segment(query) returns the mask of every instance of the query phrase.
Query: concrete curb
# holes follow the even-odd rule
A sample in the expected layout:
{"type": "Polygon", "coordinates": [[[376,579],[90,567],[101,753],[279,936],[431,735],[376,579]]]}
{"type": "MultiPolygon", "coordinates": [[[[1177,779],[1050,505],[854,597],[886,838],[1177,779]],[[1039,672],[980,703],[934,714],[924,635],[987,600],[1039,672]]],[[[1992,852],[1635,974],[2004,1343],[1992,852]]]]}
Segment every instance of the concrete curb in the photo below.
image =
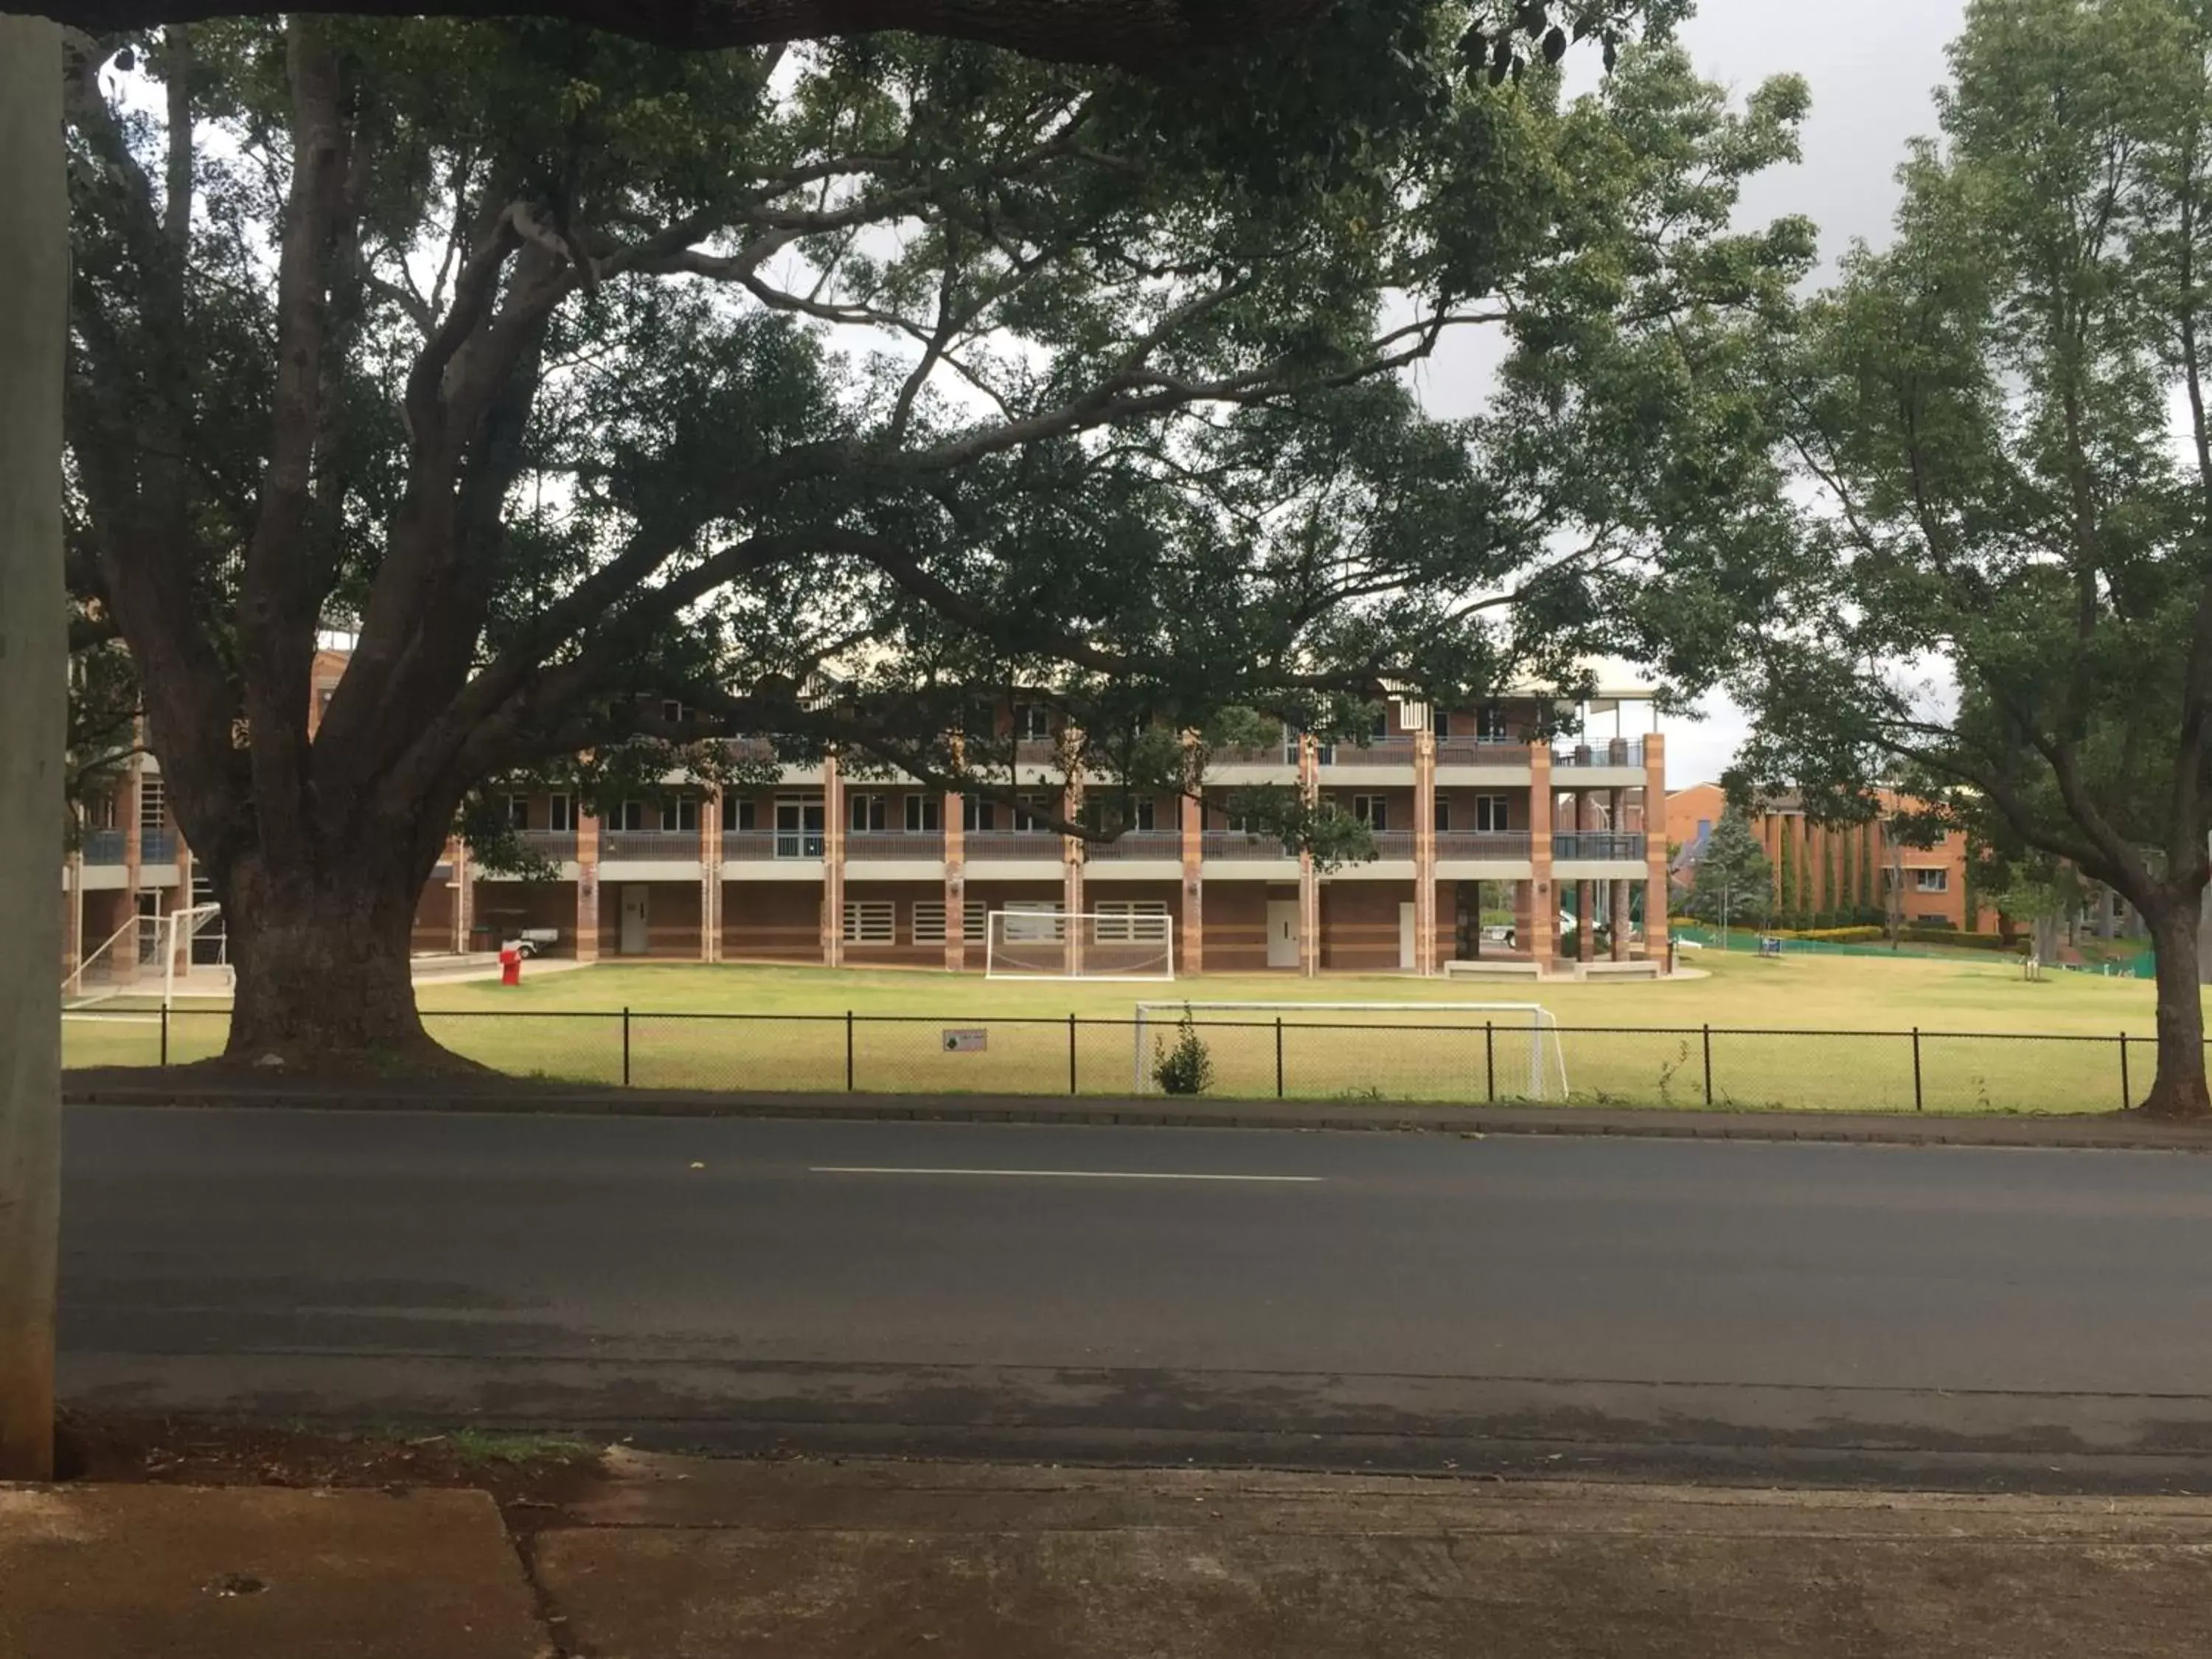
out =
{"type": "Polygon", "coordinates": [[[209,1079],[113,1070],[64,1073],[64,1100],[68,1105],[415,1111],[1237,1128],[1310,1131],[1592,1136],[1706,1140],[2212,1152],[2212,1126],[2158,1125],[2113,1113],[2076,1116],[1972,1116],[1705,1111],[1576,1107],[1443,1107],[1413,1103],[1206,1100],[1167,1103],[1139,1098],[870,1094],[842,1095],[571,1088],[520,1084],[426,1081],[299,1084],[209,1079]]]}

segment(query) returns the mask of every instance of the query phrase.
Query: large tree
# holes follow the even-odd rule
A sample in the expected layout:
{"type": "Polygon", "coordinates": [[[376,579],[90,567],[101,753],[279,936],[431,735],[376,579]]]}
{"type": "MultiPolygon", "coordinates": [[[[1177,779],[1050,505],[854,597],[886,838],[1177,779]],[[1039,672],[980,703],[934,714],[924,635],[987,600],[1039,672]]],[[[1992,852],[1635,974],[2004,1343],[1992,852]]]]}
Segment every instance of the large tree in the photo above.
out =
{"type": "Polygon", "coordinates": [[[1893,246],[1858,253],[1806,319],[1786,417],[1815,507],[1795,587],[1747,694],[1760,724],[1746,765],[1761,781],[1793,782],[1838,809],[1881,781],[1929,802],[1934,829],[1963,824],[1993,855],[2045,872],[2058,861],[2116,890],[2146,918],[2157,957],[2158,1066],[2142,1108],[2171,1117],[2208,1113],[2196,939],[2212,813],[2212,453],[2205,356],[2212,312],[2212,11],[2197,0],[1977,0],[1951,55],[1953,82],[1940,97],[1942,137],[1911,151],[1893,246]]]}
{"type": "MultiPolygon", "coordinates": [[[[731,764],[714,737],[735,725],[966,783],[991,757],[974,706],[987,688],[1048,684],[1109,775],[1163,776],[1160,737],[1240,703],[1324,724],[1388,683],[1466,696],[1530,668],[1566,683],[1577,647],[1654,650],[1678,620],[1751,591],[1759,541],[1711,504],[1764,488],[1737,416],[1740,313],[1771,308],[1808,251],[1803,226],[1730,236],[1735,180],[1790,151],[1802,90],[1779,87],[1736,116],[1669,51],[1628,60],[1606,95],[1562,111],[1550,81],[1468,84],[1458,5],[1406,0],[1339,13],[1310,70],[1233,107],[1198,82],[1050,67],[965,45],[902,40],[680,58],[556,25],[224,24],[165,34],[144,58],[169,120],[135,115],[96,53],[79,58],[70,94],[79,238],[70,393],[73,575],[130,644],[173,806],[225,906],[239,973],[232,1051],[309,1058],[421,1044],[404,955],[414,898],[466,796],[481,781],[583,749],[731,764]],[[1422,422],[1393,374],[1455,325],[1510,319],[1521,342],[1498,419],[1448,428],[1422,422]],[[309,741],[310,665],[319,629],[357,633],[347,673],[309,741]]],[[[1686,674],[1711,668],[1711,629],[1680,651],[1686,674]]]]}
{"type": "Polygon", "coordinates": [[[1774,875],[1772,866],[1743,811],[1731,805],[1713,828],[1697,856],[1685,909],[1701,922],[1757,926],[1764,923],[1772,909],[1774,875]]]}

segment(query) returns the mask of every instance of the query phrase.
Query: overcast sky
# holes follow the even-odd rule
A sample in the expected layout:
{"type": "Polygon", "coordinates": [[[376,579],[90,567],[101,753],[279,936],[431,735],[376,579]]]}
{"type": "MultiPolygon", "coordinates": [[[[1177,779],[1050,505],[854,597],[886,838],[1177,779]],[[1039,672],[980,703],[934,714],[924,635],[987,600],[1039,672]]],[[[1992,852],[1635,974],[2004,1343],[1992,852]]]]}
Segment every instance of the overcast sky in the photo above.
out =
{"type": "MultiPolygon", "coordinates": [[[[1893,175],[1909,137],[1934,131],[1932,90],[1945,76],[1944,47],[1961,26],[1966,0],[1699,0],[1698,14],[1683,34],[1700,71],[1742,94],[1774,73],[1796,72],[1810,82],[1813,107],[1804,134],[1804,161],[1754,181],[1743,201],[1743,216],[1751,222],[1801,212],[1820,226],[1822,254],[1831,262],[1856,238],[1883,241],[1898,194],[1893,175]]],[[[1745,733],[1741,715],[1723,699],[1717,699],[1705,721],[1668,723],[1668,787],[1717,778],[1745,733]]],[[[1440,414],[1462,414],[1480,395],[1485,375],[1478,353],[1455,361],[1442,356],[1423,375],[1424,399],[1440,414]]]]}

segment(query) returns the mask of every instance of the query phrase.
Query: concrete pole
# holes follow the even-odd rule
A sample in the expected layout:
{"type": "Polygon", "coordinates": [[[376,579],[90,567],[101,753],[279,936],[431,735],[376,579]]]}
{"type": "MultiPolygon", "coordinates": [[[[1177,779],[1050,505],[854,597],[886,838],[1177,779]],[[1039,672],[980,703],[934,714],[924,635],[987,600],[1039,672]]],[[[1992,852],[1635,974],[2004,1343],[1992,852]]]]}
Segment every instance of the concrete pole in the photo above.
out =
{"type": "Polygon", "coordinates": [[[52,1476],[54,1324],[58,1218],[60,885],[52,878],[64,823],[67,670],[61,526],[64,349],[67,329],[69,237],[62,137],[62,56],[59,28],[43,20],[0,15],[0,198],[11,217],[0,258],[0,859],[13,877],[0,888],[0,1480],[46,1480],[52,1476]]]}

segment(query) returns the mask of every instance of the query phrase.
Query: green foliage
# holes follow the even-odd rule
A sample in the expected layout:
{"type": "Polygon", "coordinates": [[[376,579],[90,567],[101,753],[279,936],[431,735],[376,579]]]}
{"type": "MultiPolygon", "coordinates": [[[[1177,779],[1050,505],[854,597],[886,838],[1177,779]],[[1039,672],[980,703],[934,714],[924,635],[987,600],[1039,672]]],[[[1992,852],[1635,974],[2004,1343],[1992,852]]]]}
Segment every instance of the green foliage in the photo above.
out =
{"type": "Polygon", "coordinates": [[[1718,923],[1724,915],[1734,925],[1757,926],[1773,912],[1773,874],[1770,860],[1744,814],[1731,805],[1714,826],[1697,863],[1685,909],[1698,920],[1718,923]]]}
{"type": "Polygon", "coordinates": [[[1174,1096],[1194,1096],[1204,1093],[1214,1082],[1215,1072],[1209,1048],[1197,1030],[1192,1012],[1188,1005],[1177,1026],[1176,1038],[1171,1047],[1162,1039],[1156,1039],[1152,1078],[1164,1094],[1174,1096]]]}
{"type": "Polygon", "coordinates": [[[1939,105],[1942,134],[1911,148],[1892,243],[1853,251],[1838,282],[1777,336],[1777,436],[1801,456],[1805,509],[1784,601],[1739,691],[1758,723],[1742,761],[1756,781],[1799,787],[1817,815],[1889,785],[1969,833],[1991,864],[2039,872],[2058,860],[2115,888],[2165,930],[2173,975],[2160,1074],[2183,1079],[2173,1110],[2203,1103],[2195,994],[2179,990],[2207,866],[2212,785],[2206,746],[2212,687],[2212,441],[2203,343],[2212,327],[2212,13],[2193,0],[1995,0],[1970,8],[1939,105]]]}

